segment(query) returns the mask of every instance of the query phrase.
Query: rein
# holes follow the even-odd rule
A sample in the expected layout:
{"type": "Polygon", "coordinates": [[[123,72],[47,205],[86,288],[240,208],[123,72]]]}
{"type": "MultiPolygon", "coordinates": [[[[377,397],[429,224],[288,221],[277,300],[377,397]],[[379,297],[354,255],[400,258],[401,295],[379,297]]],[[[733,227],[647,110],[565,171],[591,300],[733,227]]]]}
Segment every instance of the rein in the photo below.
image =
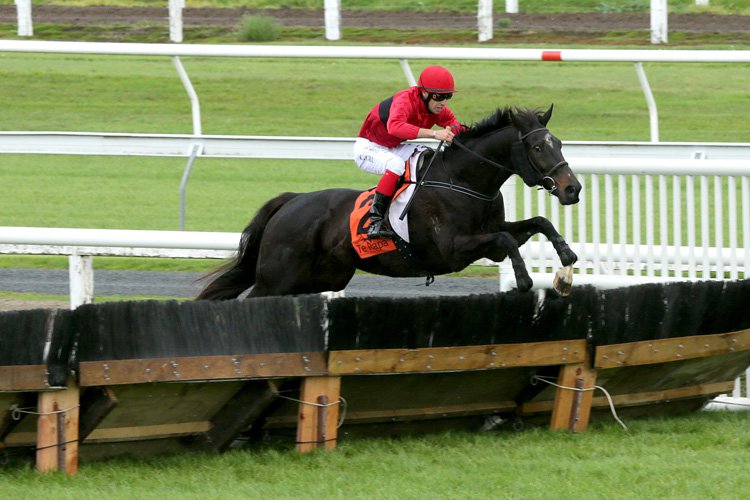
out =
{"type": "MultiPolygon", "coordinates": [[[[486,202],[492,202],[500,196],[501,191],[500,187],[494,195],[487,195],[463,186],[453,184],[453,182],[447,182],[428,180],[415,181],[411,181],[416,185],[415,191],[400,216],[401,221],[405,217],[415,197],[416,191],[421,187],[430,187],[446,189],[486,202]]],[[[539,188],[552,193],[557,189],[557,185],[551,176],[559,167],[569,164],[564,160],[560,161],[545,174],[527,155],[527,160],[529,164],[535,172],[540,178],[538,182],[539,188]],[[547,179],[551,184],[549,188],[546,184],[547,179]]],[[[469,148],[454,137],[452,144],[474,156],[483,162],[512,174],[518,174],[518,172],[506,166],[492,160],[469,148]]],[[[541,127],[532,130],[524,134],[518,133],[519,137],[519,142],[523,143],[525,139],[535,132],[549,130],[545,127],[541,127]]],[[[425,170],[423,178],[427,175],[434,159],[442,149],[445,141],[441,141],[438,147],[425,170]]],[[[443,158],[443,165],[446,163],[443,158]]]]}
{"type": "MultiPolygon", "coordinates": [[[[451,182],[447,182],[428,180],[424,180],[417,183],[419,186],[432,187],[446,189],[483,201],[488,202],[495,201],[500,195],[500,189],[493,195],[487,195],[463,186],[456,185],[451,182]]],[[[512,171],[500,164],[486,158],[471,150],[459,142],[454,137],[453,144],[457,145],[462,149],[472,154],[498,168],[505,169],[512,173],[512,171]]],[[[440,149],[439,147],[435,154],[436,157],[440,149]]],[[[443,165],[446,163],[443,157],[443,165]]],[[[425,176],[428,173],[426,169],[425,176]]]]}
{"type": "Polygon", "coordinates": [[[481,160],[497,168],[505,170],[512,174],[516,172],[500,163],[495,162],[476,152],[470,149],[455,138],[454,137],[452,144],[456,145],[461,149],[471,154],[481,160]]]}
{"type": "Polygon", "coordinates": [[[418,184],[428,187],[431,187],[447,189],[482,201],[489,202],[493,201],[499,197],[501,191],[500,188],[494,196],[486,195],[468,188],[450,183],[426,180],[418,184]]]}

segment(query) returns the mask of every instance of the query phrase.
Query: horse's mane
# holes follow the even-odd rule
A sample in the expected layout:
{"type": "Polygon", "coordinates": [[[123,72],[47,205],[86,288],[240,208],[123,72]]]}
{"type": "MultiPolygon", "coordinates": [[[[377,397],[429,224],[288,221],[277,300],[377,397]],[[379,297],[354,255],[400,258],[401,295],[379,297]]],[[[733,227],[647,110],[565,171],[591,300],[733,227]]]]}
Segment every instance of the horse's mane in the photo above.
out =
{"type": "Polygon", "coordinates": [[[481,137],[491,132],[513,125],[513,121],[512,116],[515,115],[516,119],[527,124],[530,127],[539,122],[540,112],[536,110],[525,108],[513,107],[509,107],[499,108],[492,114],[481,120],[470,125],[457,136],[460,140],[465,141],[481,137]]]}

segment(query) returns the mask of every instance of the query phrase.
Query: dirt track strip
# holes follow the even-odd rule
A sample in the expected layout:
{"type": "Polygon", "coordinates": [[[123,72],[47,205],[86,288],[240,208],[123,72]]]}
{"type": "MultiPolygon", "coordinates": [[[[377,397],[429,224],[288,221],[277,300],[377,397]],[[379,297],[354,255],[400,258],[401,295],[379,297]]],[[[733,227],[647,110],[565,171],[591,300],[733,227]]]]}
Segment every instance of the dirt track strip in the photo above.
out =
{"type": "MultiPolygon", "coordinates": [[[[649,13],[607,13],[543,14],[507,14],[503,12],[495,12],[495,19],[510,19],[510,25],[503,28],[510,31],[555,32],[600,32],[624,30],[650,30],[649,13]]],[[[152,7],[81,7],[33,6],[34,23],[52,23],[82,25],[130,24],[151,20],[168,22],[168,9],[152,7]]],[[[476,14],[401,12],[395,11],[351,11],[343,10],[341,24],[345,27],[402,29],[420,28],[475,29],[477,25],[476,14]]],[[[291,9],[287,8],[269,9],[188,8],[183,11],[184,26],[236,26],[244,15],[259,14],[272,16],[285,26],[324,27],[324,15],[322,10],[291,9]]],[[[710,33],[750,32],[750,16],[697,14],[670,14],[668,21],[670,31],[710,33]]],[[[0,22],[15,23],[17,19],[15,5],[0,5],[0,22]]]]}

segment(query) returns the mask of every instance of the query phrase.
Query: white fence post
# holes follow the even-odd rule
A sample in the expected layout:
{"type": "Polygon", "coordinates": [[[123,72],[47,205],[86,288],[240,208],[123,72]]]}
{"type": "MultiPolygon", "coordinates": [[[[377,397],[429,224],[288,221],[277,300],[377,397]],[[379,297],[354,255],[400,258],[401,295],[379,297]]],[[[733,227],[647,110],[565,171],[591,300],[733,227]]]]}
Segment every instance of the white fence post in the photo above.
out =
{"type": "Polygon", "coordinates": [[[336,41],[341,39],[340,24],[340,12],[341,4],[340,0],[324,0],[325,33],[326,40],[336,41]]]}
{"type": "Polygon", "coordinates": [[[70,308],[75,309],[81,305],[92,303],[94,294],[94,284],[93,257],[89,255],[81,255],[74,253],[69,256],[70,303],[70,308]]]}
{"type": "Polygon", "coordinates": [[[478,41],[483,42],[491,40],[493,37],[493,15],[492,11],[493,7],[493,0],[478,0],[477,20],[478,22],[478,41]]]}
{"type": "Polygon", "coordinates": [[[650,131],[650,138],[651,142],[659,142],[659,126],[658,111],[656,103],[647,78],[641,62],[635,62],[635,68],[643,93],[645,97],[649,113],[650,131]]]}
{"type": "Polygon", "coordinates": [[[654,44],[668,43],[668,23],[667,0],[651,0],[650,23],[651,21],[651,43],[654,44]]]}
{"type": "Polygon", "coordinates": [[[505,1],[506,9],[506,13],[518,13],[519,11],[519,7],[518,0],[507,0],[505,1]]]}
{"type": "Polygon", "coordinates": [[[185,0],[169,0],[169,18],[170,40],[176,43],[181,43],[183,40],[183,30],[182,11],[185,6],[185,0]]]}
{"type": "Polygon", "coordinates": [[[18,36],[25,36],[29,37],[33,36],[32,7],[31,0],[14,0],[17,7],[18,32],[18,36]]]}
{"type": "Polygon", "coordinates": [[[695,0],[695,5],[709,5],[709,0],[695,0]]]}
{"type": "Polygon", "coordinates": [[[409,85],[410,86],[417,86],[417,81],[410,67],[410,65],[407,59],[401,59],[400,62],[401,67],[409,85]]]}

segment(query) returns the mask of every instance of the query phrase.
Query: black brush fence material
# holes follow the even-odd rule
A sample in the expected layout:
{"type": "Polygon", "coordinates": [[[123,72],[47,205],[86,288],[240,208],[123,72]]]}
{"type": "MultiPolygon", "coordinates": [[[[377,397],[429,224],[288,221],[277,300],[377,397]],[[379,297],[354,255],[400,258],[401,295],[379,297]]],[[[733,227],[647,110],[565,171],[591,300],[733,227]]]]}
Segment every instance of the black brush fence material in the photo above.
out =
{"type": "Polygon", "coordinates": [[[750,363],[750,280],[646,285],[603,291],[588,287],[575,288],[571,296],[511,292],[460,297],[378,298],[344,298],[327,301],[318,296],[271,297],[241,301],[137,301],[84,305],[74,311],[44,310],[0,313],[0,437],[7,449],[38,446],[39,434],[33,417],[15,421],[13,408],[34,406],[36,399],[72,390],[80,404],[80,453],[82,457],[178,449],[226,450],[237,437],[290,436],[300,448],[331,445],[339,437],[371,433],[384,434],[486,426],[487,421],[552,419],[553,427],[581,430],[581,422],[610,411],[609,399],[593,390],[595,385],[606,390],[617,408],[635,415],[693,411],[726,388],[750,363]]]}

